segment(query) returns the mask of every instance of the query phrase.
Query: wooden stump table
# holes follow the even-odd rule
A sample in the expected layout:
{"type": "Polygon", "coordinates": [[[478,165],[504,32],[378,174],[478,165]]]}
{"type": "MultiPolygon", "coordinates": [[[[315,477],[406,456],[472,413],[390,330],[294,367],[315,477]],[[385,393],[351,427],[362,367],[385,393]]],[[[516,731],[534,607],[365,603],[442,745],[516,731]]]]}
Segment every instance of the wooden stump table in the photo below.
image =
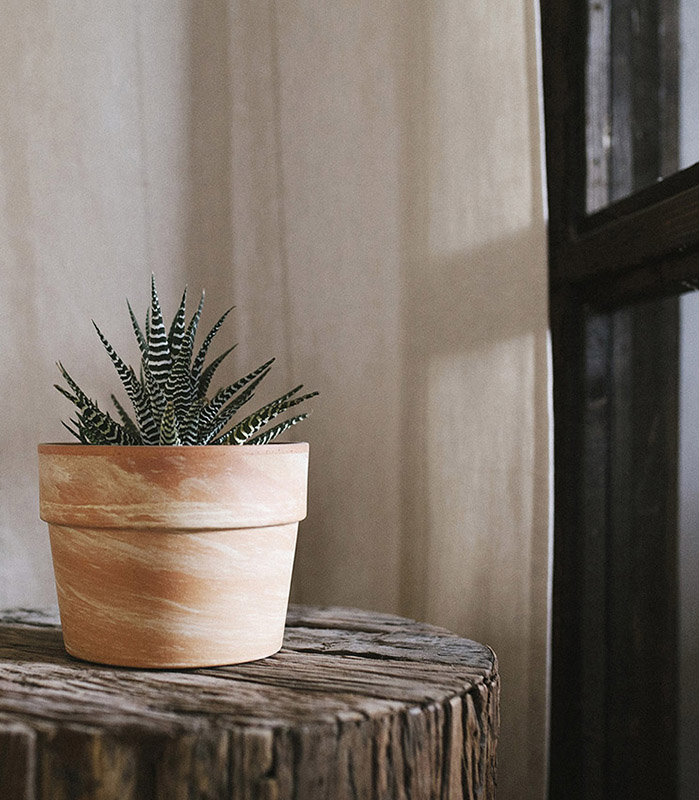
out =
{"type": "Polygon", "coordinates": [[[153,671],[106,667],[78,661],[65,654],[56,615],[38,611],[0,612],[0,799],[5,800],[178,800],[188,798],[251,800],[400,800],[494,798],[499,689],[496,657],[489,648],[434,627],[391,616],[348,609],[296,607],[290,607],[284,649],[270,658],[242,665],[204,669],[153,671]]]}

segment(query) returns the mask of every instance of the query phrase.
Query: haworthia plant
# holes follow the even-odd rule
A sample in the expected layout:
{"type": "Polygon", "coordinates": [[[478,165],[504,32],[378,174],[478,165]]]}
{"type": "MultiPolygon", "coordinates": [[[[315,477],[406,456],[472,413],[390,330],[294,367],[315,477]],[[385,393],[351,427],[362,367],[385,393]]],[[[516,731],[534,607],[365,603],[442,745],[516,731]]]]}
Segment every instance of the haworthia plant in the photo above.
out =
{"type": "Polygon", "coordinates": [[[184,445],[265,444],[307,417],[308,412],[286,418],[268,427],[281,414],[318,394],[314,392],[300,395],[301,385],[236,422],[234,418],[243,406],[250,401],[263,378],[270,372],[273,358],[232,383],[219,389],[208,399],[207,393],[216,370],[235,345],[205,365],[208,349],[232,308],[221,316],[195,353],[194,345],[204,300],[203,292],[196,311],[187,325],[186,320],[186,288],[169,329],[165,325],[155,282],[151,277],[151,300],[143,329],[127,300],[128,310],[141,357],[138,372],[123,361],[94,322],[94,327],[114,366],[133,408],[133,418],[115,396],[111,396],[119,421],[101,409],[82,390],[60,362],[58,366],[67,387],[56,384],[57,390],[73,403],[77,411],[70,423],[63,423],[67,430],[83,444],[106,445],[184,445]]]}

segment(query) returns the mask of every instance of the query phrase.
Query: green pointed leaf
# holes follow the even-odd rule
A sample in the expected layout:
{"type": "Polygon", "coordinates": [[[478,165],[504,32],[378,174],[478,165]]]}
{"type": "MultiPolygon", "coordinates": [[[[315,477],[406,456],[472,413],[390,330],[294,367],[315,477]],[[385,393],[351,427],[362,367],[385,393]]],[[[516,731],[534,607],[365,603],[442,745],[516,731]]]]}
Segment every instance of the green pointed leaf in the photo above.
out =
{"type": "Polygon", "coordinates": [[[186,328],[175,365],[166,382],[164,395],[166,400],[172,400],[181,413],[185,406],[189,406],[193,400],[193,388],[190,371],[190,365],[196,334],[204,303],[205,293],[202,292],[198,307],[186,328]]]}
{"type": "Polygon", "coordinates": [[[177,414],[181,418],[186,414],[191,405],[194,398],[194,393],[189,368],[192,342],[191,337],[185,337],[184,341],[180,348],[177,358],[169,374],[165,390],[165,397],[168,402],[173,402],[177,414]]]}
{"type": "Polygon", "coordinates": [[[150,445],[156,444],[158,440],[158,427],[155,420],[146,387],[139,381],[131,367],[127,366],[112,347],[99,328],[93,320],[94,326],[102,343],[106,350],[132,403],[136,417],[143,444],[150,445]]]}
{"type": "Polygon", "coordinates": [[[267,444],[293,426],[307,418],[310,412],[308,412],[286,420],[248,440],[245,445],[258,445],[267,444]]]}
{"type": "Polygon", "coordinates": [[[128,299],[127,300],[127,305],[131,319],[132,327],[138,343],[142,356],[147,356],[148,349],[147,342],[136,318],[128,299]]]}
{"type": "Polygon", "coordinates": [[[193,363],[191,372],[193,381],[196,384],[199,380],[208,349],[213,339],[228,315],[234,308],[233,306],[225,311],[209,332],[201,346],[193,363]]]}
{"type": "Polygon", "coordinates": [[[70,427],[68,424],[61,420],[61,424],[76,438],[77,438],[80,443],[84,444],[88,443],[77,427],[77,425],[75,429],[70,427]]]}
{"type": "Polygon", "coordinates": [[[206,292],[202,291],[198,307],[191,319],[187,327],[185,334],[185,340],[191,340],[192,351],[193,353],[193,346],[202,312],[206,292]]]}
{"type": "Polygon", "coordinates": [[[204,402],[198,399],[191,407],[181,427],[181,439],[183,445],[196,445],[200,443],[199,438],[199,429],[200,413],[204,402]]]}
{"type": "Polygon", "coordinates": [[[172,364],[169,346],[156,286],[154,275],[151,275],[151,309],[150,328],[148,340],[148,350],[147,361],[148,371],[164,391],[167,376],[172,364]]]}
{"type": "Polygon", "coordinates": [[[115,396],[112,393],[111,399],[121,420],[121,422],[125,429],[135,442],[141,445],[141,436],[137,426],[115,396]]]}
{"type": "Polygon", "coordinates": [[[187,292],[187,287],[185,287],[178,309],[175,316],[172,321],[168,335],[168,343],[172,360],[176,361],[185,333],[186,298],[187,292]]]}
{"type": "Polygon", "coordinates": [[[213,442],[215,444],[242,444],[250,438],[280,414],[289,409],[319,394],[314,392],[290,400],[291,395],[295,394],[302,386],[295,389],[251,414],[239,423],[229,432],[213,442]]]}
{"type": "Polygon", "coordinates": [[[233,398],[229,404],[222,409],[210,424],[205,427],[200,423],[200,437],[203,444],[210,444],[228,424],[235,414],[252,398],[257,387],[267,374],[266,370],[241,393],[237,396],[233,398]]]}
{"type": "Polygon", "coordinates": [[[124,427],[111,418],[108,414],[100,410],[97,404],[89,398],[84,393],[61,364],[59,362],[58,366],[64,378],[75,394],[72,395],[60,385],[55,386],[62,394],[74,403],[80,412],[78,418],[84,426],[94,432],[96,439],[97,435],[101,442],[108,444],[129,444],[134,442],[124,427]]]}
{"type": "Polygon", "coordinates": [[[81,418],[90,433],[99,435],[99,443],[111,445],[120,445],[135,444],[124,428],[107,414],[94,407],[88,407],[83,410],[81,418]]]}
{"type": "MultiPolygon", "coordinates": [[[[212,400],[203,407],[201,414],[201,430],[207,433],[211,426],[215,424],[215,419],[225,404],[237,393],[253,381],[249,389],[255,389],[268,373],[275,359],[273,358],[268,361],[234,383],[219,390],[212,400]]],[[[248,394],[245,399],[236,406],[233,413],[252,397],[252,394],[248,394]]],[[[228,414],[227,421],[231,418],[232,414],[228,414]]]]}
{"type": "Polygon", "coordinates": [[[72,378],[60,361],[55,365],[57,366],[62,376],[72,390],[73,390],[74,396],[69,394],[64,388],[57,384],[54,384],[55,388],[74,403],[78,407],[82,401],[86,405],[92,402],[72,378]]]}
{"type": "Polygon", "coordinates": [[[205,398],[215,371],[227,356],[238,345],[234,345],[225,351],[206,367],[199,380],[197,391],[199,398],[205,398]]]}
{"type": "Polygon", "coordinates": [[[168,402],[164,392],[157,380],[151,371],[147,360],[143,360],[142,365],[145,382],[145,390],[152,416],[159,430],[162,418],[165,412],[168,402]]]}
{"type": "Polygon", "coordinates": [[[172,403],[168,403],[162,418],[159,433],[159,445],[173,446],[181,444],[178,432],[174,406],[172,403]]]}

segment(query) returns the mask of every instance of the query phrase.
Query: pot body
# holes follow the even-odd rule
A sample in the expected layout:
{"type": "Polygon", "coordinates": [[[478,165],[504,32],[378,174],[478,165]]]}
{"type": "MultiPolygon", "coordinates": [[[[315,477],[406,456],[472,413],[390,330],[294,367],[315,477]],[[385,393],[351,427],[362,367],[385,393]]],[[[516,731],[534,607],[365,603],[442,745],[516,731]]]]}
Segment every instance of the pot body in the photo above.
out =
{"type": "Polygon", "coordinates": [[[308,462],[307,443],[253,446],[135,447],[41,444],[39,448],[40,516],[48,523],[61,621],[66,651],[80,659],[121,666],[170,668],[223,665],[259,659],[277,652],[282,644],[298,524],[305,517],[308,462]]]}

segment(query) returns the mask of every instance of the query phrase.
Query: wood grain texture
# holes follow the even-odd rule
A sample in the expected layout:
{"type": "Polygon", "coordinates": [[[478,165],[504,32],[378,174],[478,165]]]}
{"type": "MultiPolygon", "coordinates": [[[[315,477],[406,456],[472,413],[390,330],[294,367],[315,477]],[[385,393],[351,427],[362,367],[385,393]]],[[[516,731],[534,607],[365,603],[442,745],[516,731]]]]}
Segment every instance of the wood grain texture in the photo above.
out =
{"type": "Polygon", "coordinates": [[[21,610],[2,613],[0,627],[0,796],[5,800],[124,800],[222,798],[270,800],[332,798],[336,800],[405,800],[489,798],[495,797],[495,765],[499,718],[499,680],[495,655],[489,648],[440,629],[398,617],[347,609],[293,606],[289,611],[284,647],[277,655],[251,664],[182,671],[144,671],[79,663],[65,653],[57,617],[48,612],[21,610]]]}

